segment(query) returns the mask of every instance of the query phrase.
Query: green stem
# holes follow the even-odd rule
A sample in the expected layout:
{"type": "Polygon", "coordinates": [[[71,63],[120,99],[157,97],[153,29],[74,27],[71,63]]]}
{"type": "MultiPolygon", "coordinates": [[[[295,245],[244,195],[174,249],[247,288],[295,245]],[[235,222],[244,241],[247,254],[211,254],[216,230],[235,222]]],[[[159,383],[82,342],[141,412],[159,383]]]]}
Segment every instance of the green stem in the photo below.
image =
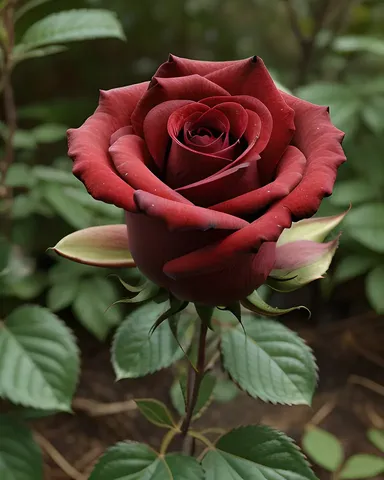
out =
{"type": "Polygon", "coordinates": [[[186,415],[181,426],[181,434],[184,439],[184,446],[191,423],[195,407],[198,399],[199,389],[204,375],[205,369],[206,338],[208,327],[205,322],[201,321],[200,335],[199,339],[198,360],[197,358],[196,372],[190,365],[189,370],[189,380],[188,385],[186,415]]]}

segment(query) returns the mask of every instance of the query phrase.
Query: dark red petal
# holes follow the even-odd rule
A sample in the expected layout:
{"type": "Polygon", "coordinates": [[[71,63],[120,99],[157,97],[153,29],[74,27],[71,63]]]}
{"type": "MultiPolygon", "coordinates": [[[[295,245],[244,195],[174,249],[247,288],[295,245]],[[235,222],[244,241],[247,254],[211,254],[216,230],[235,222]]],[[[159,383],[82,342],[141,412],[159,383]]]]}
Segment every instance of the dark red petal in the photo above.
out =
{"type": "Polygon", "coordinates": [[[252,191],[258,188],[257,165],[257,160],[255,159],[249,162],[243,163],[235,167],[229,169],[219,174],[214,175],[198,182],[175,190],[180,193],[195,204],[206,207],[216,203],[240,196],[246,192],[252,191]]]}
{"type": "Polygon", "coordinates": [[[68,130],[68,141],[69,147],[68,154],[74,161],[73,172],[85,185],[88,191],[95,199],[110,203],[129,211],[133,212],[138,210],[133,198],[134,190],[117,175],[113,167],[109,157],[108,151],[111,134],[117,130],[117,122],[114,118],[98,109],[80,128],[68,130]]]}
{"type": "Polygon", "coordinates": [[[166,185],[157,177],[153,174],[149,168],[151,165],[152,161],[142,138],[135,135],[128,135],[122,137],[113,144],[109,151],[115,166],[121,177],[135,190],[143,190],[149,192],[155,192],[158,196],[183,203],[190,204],[190,202],[179,194],[166,185]]]}
{"type": "Polygon", "coordinates": [[[131,117],[131,122],[137,134],[143,136],[143,123],[146,116],[150,110],[161,103],[171,100],[188,100],[197,101],[205,97],[217,95],[230,95],[224,89],[203,77],[196,75],[190,75],[190,76],[174,78],[154,78],[153,85],[143,96],[137,105],[131,117]]]}
{"type": "MultiPolygon", "coordinates": [[[[228,133],[230,129],[230,122],[225,114],[218,110],[211,109],[201,114],[197,119],[196,118],[193,122],[189,122],[188,129],[192,130],[196,130],[199,128],[203,128],[210,129],[226,133],[228,133]]],[[[173,136],[174,134],[173,130],[172,132],[173,136]]],[[[201,105],[200,103],[196,105],[201,105]]],[[[168,132],[171,134],[171,131],[168,132]]]]}
{"type": "Polygon", "coordinates": [[[315,105],[287,94],[283,94],[287,102],[295,111],[296,132],[293,139],[293,144],[305,154],[307,160],[307,164],[302,181],[284,201],[284,205],[289,208],[295,220],[312,216],[318,209],[322,199],[332,193],[338,167],[346,160],[341,144],[344,134],[331,123],[328,108],[315,105]]]}
{"type": "Polygon", "coordinates": [[[197,74],[204,76],[217,70],[238,62],[236,61],[225,61],[221,62],[201,61],[178,57],[171,54],[167,62],[163,63],[158,69],[153,77],[177,77],[197,74]]]}
{"type": "Polygon", "coordinates": [[[252,96],[258,99],[267,107],[271,114],[273,119],[273,128],[270,141],[262,156],[261,164],[263,177],[265,182],[269,181],[281,156],[292,137],[295,128],[294,121],[294,113],[284,100],[280,92],[277,88],[263,62],[258,56],[242,61],[207,75],[207,78],[226,89],[231,95],[247,95],[252,96]]]}
{"type": "Polygon", "coordinates": [[[167,128],[168,119],[173,112],[183,106],[195,103],[189,100],[171,100],[160,104],[150,110],[144,121],[143,127],[145,140],[149,151],[160,171],[162,171],[166,157],[166,153],[170,140],[167,128]]]}
{"type": "Polygon", "coordinates": [[[85,185],[89,193],[98,200],[114,204],[129,211],[136,211],[137,207],[133,199],[133,189],[128,185],[116,174],[109,157],[108,150],[112,134],[130,123],[130,116],[136,105],[148,86],[148,82],[102,92],[101,92],[99,106],[94,114],[86,120],[84,124],[78,129],[72,129],[68,130],[69,156],[74,160],[73,172],[85,185]]]}
{"type": "Polygon", "coordinates": [[[139,210],[149,216],[163,220],[167,225],[170,231],[181,230],[199,230],[206,231],[212,229],[237,230],[249,225],[246,221],[229,215],[199,207],[166,199],[150,193],[141,190],[137,190],[134,195],[137,206],[139,210]]]}
{"type": "Polygon", "coordinates": [[[231,161],[218,155],[200,152],[193,150],[187,146],[180,143],[179,139],[174,139],[172,143],[168,158],[166,173],[166,183],[175,189],[198,181],[214,174],[221,170],[231,161]]]}
{"type": "Polygon", "coordinates": [[[129,135],[133,134],[133,127],[131,126],[124,126],[126,127],[121,127],[121,128],[114,132],[110,138],[110,145],[112,145],[121,137],[125,135],[129,135]]]}
{"type": "Polygon", "coordinates": [[[114,117],[119,125],[119,128],[130,124],[130,118],[137,104],[146,91],[149,85],[149,82],[144,82],[132,85],[108,90],[107,91],[101,90],[99,104],[101,111],[114,117]]]}
{"type": "Polygon", "coordinates": [[[217,138],[213,137],[202,137],[196,134],[194,137],[188,138],[188,134],[184,133],[184,144],[190,148],[203,153],[213,153],[219,151],[228,146],[227,143],[228,141],[224,133],[217,138]]]}
{"type": "Polygon", "coordinates": [[[230,127],[230,131],[232,135],[235,139],[240,139],[244,133],[247,127],[248,123],[248,116],[246,110],[239,104],[235,102],[225,102],[213,107],[211,111],[214,112],[218,111],[223,112],[229,121],[230,127]]]}
{"type": "Polygon", "coordinates": [[[303,177],[306,164],[305,156],[295,147],[289,146],[278,165],[276,179],[272,182],[262,187],[210,207],[215,210],[220,211],[238,216],[243,216],[256,213],[276,201],[286,196],[296,187],[303,177]]]}
{"type": "Polygon", "coordinates": [[[164,273],[172,278],[177,280],[194,275],[201,275],[219,271],[240,254],[256,253],[260,247],[265,242],[274,242],[277,240],[284,228],[289,228],[291,224],[291,215],[289,210],[283,206],[274,207],[261,217],[248,226],[217,242],[166,263],[164,267],[164,273]]]}
{"type": "Polygon", "coordinates": [[[169,117],[167,125],[167,130],[168,134],[174,137],[177,137],[185,125],[195,121],[200,118],[203,113],[209,111],[209,108],[205,105],[195,102],[190,102],[190,104],[181,107],[174,111],[169,117]]]}
{"type": "Polygon", "coordinates": [[[260,248],[257,254],[238,255],[234,257],[231,263],[227,264],[223,270],[204,275],[199,275],[175,281],[171,281],[168,287],[176,297],[191,301],[214,306],[220,305],[227,306],[234,302],[244,299],[265,282],[273,267],[275,256],[276,243],[265,243],[260,248]]]}

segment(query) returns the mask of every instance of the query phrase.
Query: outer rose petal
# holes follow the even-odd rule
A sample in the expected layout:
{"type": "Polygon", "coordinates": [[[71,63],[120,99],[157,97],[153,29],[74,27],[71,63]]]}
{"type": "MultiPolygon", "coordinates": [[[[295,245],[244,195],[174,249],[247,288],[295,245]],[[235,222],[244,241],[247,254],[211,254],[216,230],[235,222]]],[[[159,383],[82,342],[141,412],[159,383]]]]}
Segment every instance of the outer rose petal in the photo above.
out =
{"type": "Polygon", "coordinates": [[[178,77],[196,74],[204,76],[217,70],[241,61],[224,61],[220,62],[204,61],[199,61],[180,57],[170,54],[168,61],[162,64],[155,73],[154,77],[161,78],[178,77]]]}
{"type": "Polygon", "coordinates": [[[273,266],[275,258],[275,244],[265,244],[260,250],[259,254],[239,255],[224,267],[219,274],[198,275],[194,277],[175,281],[163,273],[163,267],[168,261],[178,257],[228,236],[228,231],[222,230],[214,230],[206,232],[191,231],[187,232],[169,232],[165,224],[157,219],[138,214],[127,213],[127,222],[130,240],[130,249],[135,262],[143,273],[154,282],[168,289],[180,298],[210,305],[228,305],[249,295],[252,291],[263,283],[273,266]],[[154,248],[153,241],[154,237],[156,241],[156,248],[154,248]]]}
{"type": "Polygon", "coordinates": [[[144,212],[146,215],[163,220],[171,231],[176,230],[197,230],[206,231],[211,229],[228,230],[237,230],[249,225],[245,220],[222,213],[191,205],[159,197],[150,193],[141,190],[137,190],[134,195],[139,211],[144,212]]]}
{"type": "Polygon", "coordinates": [[[122,180],[115,172],[109,159],[108,150],[112,134],[129,123],[130,116],[138,101],[146,90],[148,86],[148,82],[106,91],[101,93],[99,106],[94,114],[86,120],[80,128],[68,130],[69,156],[74,160],[73,172],[85,185],[88,191],[95,199],[110,203],[129,211],[136,211],[136,206],[133,197],[133,189],[122,180]]]}
{"type": "Polygon", "coordinates": [[[323,197],[331,195],[338,167],[346,160],[341,144],[344,134],[331,123],[328,108],[315,105],[287,94],[283,93],[285,100],[295,111],[296,132],[293,138],[293,144],[303,152],[307,159],[307,165],[302,181],[287,198],[283,200],[285,206],[291,210],[294,220],[311,217],[318,210],[323,197]]]}

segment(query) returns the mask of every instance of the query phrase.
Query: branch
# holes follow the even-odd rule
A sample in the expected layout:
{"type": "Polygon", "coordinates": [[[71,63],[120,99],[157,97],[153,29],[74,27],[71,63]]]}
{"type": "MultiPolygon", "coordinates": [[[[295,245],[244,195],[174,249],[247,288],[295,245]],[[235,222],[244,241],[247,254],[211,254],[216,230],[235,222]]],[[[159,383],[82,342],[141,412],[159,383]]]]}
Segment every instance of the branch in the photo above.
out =
{"type": "Polygon", "coordinates": [[[199,390],[205,371],[205,359],[206,339],[208,327],[206,323],[201,320],[201,325],[199,341],[198,357],[196,371],[190,366],[189,374],[192,381],[187,383],[192,383],[192,385],[188,385],[186,415],[180,429],[183,438],[186,439],[191,423],[194,411],[198,398],[199,390]]]}
{"type": "Polygon", "coordinates": [[[0,198],[9,198],[11,192],[6,188],[5,183],[7,172],[14,159],[14,138],[17,126],[16,108],[13,89],[11,81],[11,76],[13,65],[13,61],[12,54],[14,46],[14,28],[13,21],[15,1],[10,0],[5,7],[1,14],[6,34],[6,40],[3,42],[2,47],[4,58],[4,65],[2,82],[4,90],[3,96],[5,119],[8,131],[5,146],[5,153],[0,165],[0,198]]]}

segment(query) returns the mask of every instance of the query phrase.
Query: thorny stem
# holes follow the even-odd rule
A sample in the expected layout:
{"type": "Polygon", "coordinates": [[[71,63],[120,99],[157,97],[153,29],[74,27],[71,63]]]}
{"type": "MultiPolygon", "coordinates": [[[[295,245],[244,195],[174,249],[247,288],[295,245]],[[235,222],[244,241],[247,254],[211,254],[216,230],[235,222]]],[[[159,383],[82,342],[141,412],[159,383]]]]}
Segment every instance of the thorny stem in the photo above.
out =
{"type": "Polygon", "coordinates": [[[201,321],[197,364],[196,367],[196,372],[190,365],[189,370],[189,379],[187,393],[187,398],[186,415],[181,426],[180,430],[185,443],[192,419],[194,410],[198,399],[199,389],[204,375],[205,369],[206,338],[208,327],[205,322],[201,321]]]}
{"type": "Polygon", "coordinates": [[[3,88],[3,94],[5,121],[7,126],[7,137],[5,143],[5,147],[4,156],[0,163],[0,199],[4,199],[10,202],[12,197],[12,190],[5,185],[5,181],[8,170],[14,159],[14,137],[16,132],[17,124],[16,108],[13,89],[11,81],[11,76],[13,65],[13,59],[12,54],[14,46],[14,12],[16,0],[9,0],[1,12],[1,19],[5,32],[5,37],[2,41],[1,46],[4,62],[2,70],[2,77],[1,81],[3,88]]]}

